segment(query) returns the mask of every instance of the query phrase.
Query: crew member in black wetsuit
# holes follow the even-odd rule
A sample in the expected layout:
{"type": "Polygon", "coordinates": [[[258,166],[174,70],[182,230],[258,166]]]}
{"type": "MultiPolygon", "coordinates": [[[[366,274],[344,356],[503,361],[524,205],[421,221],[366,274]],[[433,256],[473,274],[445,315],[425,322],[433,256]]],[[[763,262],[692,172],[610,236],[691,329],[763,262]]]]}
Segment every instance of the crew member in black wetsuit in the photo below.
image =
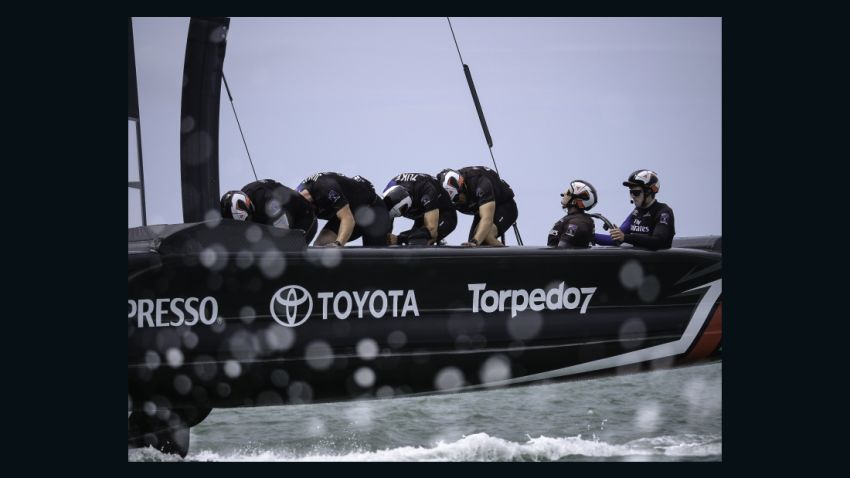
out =
{"type": "Polygon", "coordinates": [[[364,246],[386,246],[391,224],[384,201],[377,195],[371,182],[359,176],[350,177],[334,172],[321,172],[305,179],[297,188],[300,194],[313,205],[316,216],[327,221],[314,244],[318,246],[343,246],[348,242],[362,236],[364,246]]]}
{"type": "Polygon", "coordinates": [[[390,245],[399,244],[421,245],[438,243],[452,232],[457,224],[457,214],[447,193],[440,185],[434,177],[423,173],[402,173],[390,180],[382,194],[391,219],[402,217],[415,220],[412,228],[402,232],[397,236],[390,234],[389,241],[390,245]]]}
{"type": "Polygon", "coordinates": [[[458,212],[475,216],[467,240],[462,246],[473,247],[480,245],[504,246],[498,237],[514,224],[518,216],[518,211],[513,192],[509,185],[494,171],[484,166],[464,167],[458,170],[446,169],[440,172],[437,178],[443,188],[448,194],[458,212]]]}
{"type": "Polygon", "coordinates": [[[549,234],[547,244],[551,246],[563,248],[587,248],[594,240],[595,225],[592,218],[584,212],[596,205],[598,196],[595,188],[588,182],[580,179],[572,181],[566,191],[562,194],[561,205],[568,214],[556,222],[549,234]]]}
{"type": "Polygon", "coordinates": [[[222,196],[221,203],[221,210],[222,216],[229,219],[246,220],[282,228],[304,230],[307,244],[311,242],[317,231],[318,222],[310,204],[297,192],[271,179],[264,179],[247,184],[239,191],[229,191],[222,196]]]}
{"type": "Polygon", "coordinates": [[[636,206],[623,223],[620,228],[612,228],[609,232],[610,236],[595,234],[597,245],[618,245],[624,242],[634,246],[654,250],[671,248],[675,230],[675,224],[673,211],[668,205],[658,202],[655,197],[660,188],[659,178],[655,172],[648,170],[637,170],[630,175],[623,185],[628,187],[632,203],[636,206]]]}

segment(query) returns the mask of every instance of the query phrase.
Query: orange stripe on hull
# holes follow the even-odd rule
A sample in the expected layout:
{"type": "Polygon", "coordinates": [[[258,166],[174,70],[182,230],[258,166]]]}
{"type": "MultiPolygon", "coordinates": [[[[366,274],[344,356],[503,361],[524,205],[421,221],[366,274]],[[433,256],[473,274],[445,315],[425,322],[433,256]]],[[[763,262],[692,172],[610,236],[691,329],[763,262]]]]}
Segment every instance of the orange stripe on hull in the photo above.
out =
{"type": "Polygon", "coordinates": [[[707,357],[715,350],[720,343],[722,338],[722,303],[718,302],[713,315],[707,327],[690,353],[686,357],[687,360],[695,360],[707,357]]]}

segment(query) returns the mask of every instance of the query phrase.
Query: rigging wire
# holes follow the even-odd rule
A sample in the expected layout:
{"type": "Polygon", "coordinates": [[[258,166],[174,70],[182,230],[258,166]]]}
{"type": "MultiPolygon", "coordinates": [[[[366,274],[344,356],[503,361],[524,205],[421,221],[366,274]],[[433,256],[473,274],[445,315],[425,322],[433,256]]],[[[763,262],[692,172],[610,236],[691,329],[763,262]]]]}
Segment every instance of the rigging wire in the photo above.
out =
{"type": "Polygon", "coordinates": [[[234,114],[246,151],[252,170],[256,181],[258,179],[250,153],[238,118],[229,86],[223,71],[222,72],[222,76],[231,105],[234,114]]]}
{"type": "MultiPolygon", "coordinates": [[[[452,35],[467,81],[479,118],[491,158],[496,172],[500,175],[492,149],[493,143],[480,103],[471,75],[468,65],[464,63],[461,54],[457,40],[449,17],[446,17],[451,31],[452,35]]],[[[518,245],[522,246],[523,242],[516,222],[513,223],[513,228],[517,241],[518,245]]],[[[504,244],[504,235],[503,242],[504,244]]]]}
{"type": "Polygon", "coordinates": [[[455,34],[449,17],[447,17],[447,19],[453,38],[459,57],[461,64],[464,64],[455,34]]]}

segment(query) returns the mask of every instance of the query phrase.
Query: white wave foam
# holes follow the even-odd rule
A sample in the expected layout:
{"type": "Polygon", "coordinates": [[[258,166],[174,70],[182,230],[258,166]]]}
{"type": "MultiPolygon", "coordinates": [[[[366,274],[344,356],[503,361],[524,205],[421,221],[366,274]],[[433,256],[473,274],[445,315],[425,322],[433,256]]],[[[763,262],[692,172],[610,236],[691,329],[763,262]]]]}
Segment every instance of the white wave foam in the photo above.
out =
{"type": "Polygon", "coordinates": [[[644,438],[632,441],[629,445],[645,448],[651,448],[660,452],[668,456],[689,456],[700,457],[717,455],[719,457],[722,453],[722,444],[719,437],[705,437],[697,435],[683,435],[685,436],[674,437],[666,436],[651,438],[644,438]]]}
{"type": "MultiPolygon", "coordinates": [[[[585,439],[580,436],[555,438],[542,436],[520,443],[490,436],[485,433],[477,433],[449,443],[440,441],[432,447],[402,447],[373,451],[360,451],[338,454],[329,454],[316,453],[301,455],[279,450],[256,450],[222,454],[208,450],[190,454],[186,460],[197,461],[361,461],[399,462],[408,461],[552,461],[577,457],[621,457],[627,460],[652,460],[656,457],[668,456],[683,457],[699,457],[722,456],[721,437],[692,435],[643,438],[622,444],[611,444],[597,440],[585,439]]],[[[159,453],[150,450],[134,459],[132,453],[139,451],[131,450],[130,461],[145,461],[156,459],[149,453],[159,453]]]]}
{"type": "Polygon", "coordinates": [[[154,448],[148,447],[146,448],[140,448],[128,449],[128,461],[135,462],[175,462],[180,461],[180,456],[174,455],[164,454],[154,448]]]}

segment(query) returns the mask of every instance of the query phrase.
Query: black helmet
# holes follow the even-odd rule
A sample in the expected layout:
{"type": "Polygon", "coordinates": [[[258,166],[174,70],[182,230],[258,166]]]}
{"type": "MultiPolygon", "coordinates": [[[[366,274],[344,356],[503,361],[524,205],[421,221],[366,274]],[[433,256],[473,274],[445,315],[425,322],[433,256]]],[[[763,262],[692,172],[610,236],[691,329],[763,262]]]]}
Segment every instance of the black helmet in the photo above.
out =
{"type": "Polygon", "coordinates": [[[241,191],[233,190],[225,193],[221,199],[221,211],[222,217],[244,221],[251,220],[254,216],[255,209],[253,204],[248,195],[241,191]]]}
{"type": "Polygon", "coordinates": [[[589,182],[579,179],[578,179],[571,182],[565,193],[560,195],[563,197],[568,194],[571,198],[567,204],[575,206],[586,211],[595,206],[598,200],[598,196],[596,190],[589,182]]]}
{"type": "Polygon", "coordinates": [[[383,194],[383,200],[389,213],[390,218],[400,217],[404,215],[412,204],[412,200],[407,190],[401,186],[396,184],[388,187],[383,194]]]}
{"type": "Polygon", "coordinates": [[[317,173],[313,175],[306,178],[300,182],[296,188],[296,191],[300,193],[304,190],[310,188],[317,180],[321,176],[326,173],[317,173]]]}
{"type": "Polygon", "coordinates": [[[660,188],[660,184],[658,176],[654,171],[643,169],[635,171],[629,175],[628,179],[622,183],[625,186],[630,187],[637,186],[648,190],[653,193],[657,193],[660,188]]]}

